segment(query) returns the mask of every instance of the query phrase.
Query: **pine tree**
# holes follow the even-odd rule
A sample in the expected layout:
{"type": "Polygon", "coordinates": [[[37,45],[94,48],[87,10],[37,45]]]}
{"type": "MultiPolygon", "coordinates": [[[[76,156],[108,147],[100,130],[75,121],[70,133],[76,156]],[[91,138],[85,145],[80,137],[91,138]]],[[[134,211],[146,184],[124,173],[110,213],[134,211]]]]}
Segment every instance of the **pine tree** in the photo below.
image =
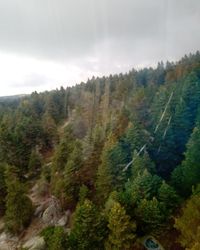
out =
{"type": "Polygon", "coordinates": [[[105,223],[103,217],[99,213],[97,209],[92,202],[86,199],[83,204],[79,204],[76,209],[74,216],[74,220],[71,232],[69,241],[71,242],[71,248],[75,250],[76,249],[84,250],[93,249],[103,249],[103,241],[105,236],[106,230],[105,223]]]}
{"type": "Polygon", "coordinates": [[[194,129],[190,139],[187,145],[187,149],[185,155],[185,159],[182,163],[181,165],[182,171],[183,177],[182,175],[183,181],[183,185],[185,186],[181,187],[185,190],[186,194],[190,194],[192,190],[191,190],[193,185],[197,185],[200,181],[200,156],[199,152],[200,148],[200,127],[198,124],[194,129]]]}
{"type": "Polygon", "coordinates": [[[140,230],[144,233],[148,233],[159,232],[161,229],[165,220],[165,216],[167,216],[162,212],[166,210],[165,209],[162,204],[158,202],[158,201],[155,197],[151,200],[149,200],[145,199],[141,200],[136,211],[136,215],[138,219],[138,224],[139,230],[140,230]]]}
{"type": "Polygon", "coordinates": [[[49,245],[49,250],[65,250],[66,248],[66,241],[67,237],[63,227],[55,227],[54,230],[52,237],[50,240],[49,245]]]}
{"type": "Polygon", "coordinates": [[[30,221],[32,215],[33,209],[31,200],[30,200],[26,194],[26,190],[24,186],[19,180],[16,171],[17,170],[13,167],[8,167],[6,174],[7,198],[6,196],[6,209],[5,218],[6,228],[13,233],[19,233],[23,228],[27,226],[30,221]]]}
{"type": "Polygon", "coordinates": [[[51,172],[51,185],[53,192],[57,197],[61,197],[64,192],[65,189],[64,184],[64,180],[63,175],[65,167],[69,159],[71,153],[73,152],[74,148],[74,143],[75,141],[71,127],[66,127],[62,138],[61,141],[57,147],[56,151],[54,155],[51,172]]]}
{"type": "Polygon", "coordinates": [[[32,150],[29,161],[28,165],[28,169],[32,177],[36,176],[39,171],[41,170],[42,162],[41,157],[37,151],[36,150],[32,150]]]}
{"type": "Polygon", "coordinates": [[[7,192],[5,178],[5,174],[6,164],[0,163],[0,216],[4,214],[5,210],[5,205],[7,192]]]}
{"type": "Polygon", "coordinates": [[[80,143],[78,142],[76,142],[74,146],[74,150],[73,151],[70,155],[67,163],[65,167],[64,174],[64,190],[65,188],[64,194],[64,198],[67,206],[69,207],[73,207],[78,200],[79,191],[80,181],[79,175],[78,173],[82,166],[82,148],[80,143]]]}
{"type": "Polygon", "coordinates": [[[145,151],[143,155],[137,155],[137,154],[136,150],[133,155],[133,159],[134,159],[131,170],[132,174],[132,178],[135,178],[140,174],[146,169],[147,169],[149,173],[154,174],[155,172],[155,165],[151,159],[150,160],[149,154],[145,151]]]}
{"type": "Polygon", "coordinates": [[[158,191],[158,199],[159,201],[164,203],[164,204],[168,209],[172,209],[176,208],[179,204],[180,202],[180,198],[177,194],[173,187],[172,187],[169,185],[164,181],[163,181],[161,186],[160,187],[158,191]]]}
{"type": "Polygon", "coordinates": [[[179,230],[181,234],[179,240],[181,244],[184,248],[188,248],[191,249],[193,245],[198,242],[200,230],[200,198],[199,194],[195,194],[197,195],[192,195],[190,199],[187,202],[185,207],[183,207],[181,216],[175,220],[175,228],[179,230]]]}
{"type": "Polygon", "coordinates": [[[110,249],[117,250],[122,250],[131,249],[131,245],[132,245],[136,236],[135,234],[136,228],[136,224],[130,220],[130,218],[126,213],[125,209],[117,202],[115,202],[112,207],[108,215],[108,223],[109,233],[108,238],[105,243],[105,249],[108,250],[112,250],[110,249]]]}
{"type": "Polygon", "coordinates": [[[129,182],[127,186],[127,192],[130,193],[132,202],[135,203],[139,202],[142,199],[151,199],[155,196],[157,196],[158,190],[162,183],[162,179],[156,175],[152,175],[146,170],[144,170],[144,172],[138,175],[134,180],[129,182]]]}
{"type": "Polygon", "coordinates": [[[101,158],[101,164],[98,168],[97,175],[96,185],[97,199],[99,203],[103,204],[108,197],[112,189],[112,177],[110,167],[108,160],[108,152],[111,145],[107,142],[107,145],[104,147],[101,158]]]}

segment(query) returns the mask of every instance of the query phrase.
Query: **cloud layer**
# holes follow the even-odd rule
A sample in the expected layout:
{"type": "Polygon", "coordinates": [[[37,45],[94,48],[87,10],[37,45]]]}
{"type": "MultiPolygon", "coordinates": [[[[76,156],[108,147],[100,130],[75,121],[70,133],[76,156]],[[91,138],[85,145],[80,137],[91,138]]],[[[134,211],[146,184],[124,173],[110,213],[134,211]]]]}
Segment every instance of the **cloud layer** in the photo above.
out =
{"type": "Polygon", "coordinates": [[[199,49],[200,39],[200,1],[196,0],[107,0],[13,0],[0,0],[0,56],[0,65],[4,66],[4,72],[9,72],[13,76],[13,80],[0,73],[0,86],[6,81],[7,89],[1,87],[1,95],[23,91],[43,90],[44,89],[55,88],[59,85],[73,84],[78,81],[85,80],[93,75],[100,75],[129,70],[134,67],[153,64],[159,60],[166,60],[177,59],[186,53],[193,52],[199,49]],[[14,68],[13,59],[17,65],[19,75],[14,68]],[[9,63],[4,65],[3,60],[9,63]]]}

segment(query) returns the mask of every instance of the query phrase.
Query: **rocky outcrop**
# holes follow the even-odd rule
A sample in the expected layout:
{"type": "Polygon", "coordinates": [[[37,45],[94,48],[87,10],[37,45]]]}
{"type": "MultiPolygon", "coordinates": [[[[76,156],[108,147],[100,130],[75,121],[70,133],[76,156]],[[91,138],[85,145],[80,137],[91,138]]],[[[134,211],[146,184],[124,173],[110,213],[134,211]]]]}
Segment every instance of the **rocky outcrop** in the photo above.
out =
{"type": "Polygon", "coordinates": [[[45,250],[46,248],[45,242],[43,238],[44,237],[37,236],[27,241],[23,246],[23,248],[30,250],[45,250]]]}
{"type": "Polygon", "coordinates": [[[68,224],[71,214],[70,210],[67,210],[67,211],[63,213],[59,200],[56,197],[52,196],[53,197],[49,198],[44,202],[37,207],[34,214],[37,217],[42,218],[42,222],[47,225],[56,226],[65,226],[68,224]]]}
{"type": "Polygon", "coordinates": [[[5,233],[6,232],[4,232],[0,234],[0,250],[8,250],[13,249],[13,250],[17,248],[17,247],[19,240],[18,238],[5,233]]]}
{"type": "Polygon", "coordinates": [[[50,225],[56,225],[62,216],[62,211],[60,203],[58,199],[52,196],[49,202],[48,206],[44,212],[43,211],[42,219],[45,224],[50,225]]]}
{"type": "Polygon", "coordinates": [[[62,217],[61,217],[57,223],[58,226],[66,226],[69,222],[71,214],[70,210],[67,210],[62,217]]]}

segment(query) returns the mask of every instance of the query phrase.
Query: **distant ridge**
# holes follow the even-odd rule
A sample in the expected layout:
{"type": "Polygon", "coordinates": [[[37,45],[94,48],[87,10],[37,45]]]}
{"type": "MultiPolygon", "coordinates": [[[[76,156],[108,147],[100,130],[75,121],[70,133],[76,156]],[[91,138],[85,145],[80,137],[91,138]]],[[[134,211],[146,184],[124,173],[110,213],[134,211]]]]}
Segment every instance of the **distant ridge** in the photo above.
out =
{"type": "Polygon", "coordinates": [[[20,94],[18,95],[4,96],[0,96],[0,101],[13,100],[19,99],[24,97],[28,95],[26,94],[20,94]]]}

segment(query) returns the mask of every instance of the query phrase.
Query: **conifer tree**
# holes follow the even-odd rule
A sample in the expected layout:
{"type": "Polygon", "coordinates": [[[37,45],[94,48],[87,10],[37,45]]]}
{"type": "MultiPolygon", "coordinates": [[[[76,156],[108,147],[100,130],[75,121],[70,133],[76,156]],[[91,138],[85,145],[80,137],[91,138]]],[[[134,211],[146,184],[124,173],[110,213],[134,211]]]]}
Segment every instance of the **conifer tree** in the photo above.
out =
{"type": "Polygon", "coordinates": [[[96,250],[103,249],[103,242],[106,232],[106,228],[104,220],[100,213],[99,213],[97,209],[92,202],[86,199],[83,204],[79,204],[76,209],[74,216],[74,220],[71,232],[69,241],[71,242],[70,245],[73,250],[77,249],[84,250],[92,249],[96,250]]]}
{"type": "Polygon", "coordinates": [[[133,203],[138,202],[142,199],[151,199],[155,196],[157,195],[159,187],[160,187],[162,183],[162,179],[156,175],[152,175],[146,170],[144,170],[143,173],[139,174],[134,180],[129,182],[127,186],[127,192],[130,193],[133,203]]]}
{"type": "Polygon", "coordinates": [[[62,138],[55,152],[52,165],[51,178],[51,184],[53,192],[57,197],[61,197],[63,194],[65,189],[64,184],[64,180],[63,175],[65,167],[74,148],[74,143],[75,141],[71,127],[66,127],[62,138]]]}
{"type": "Polygon", "coordinates": [[[143,155],[137,155],[137,154],[136,150],[133,155],[133,159],[134,159],[131,170],[132,174],[132,178],[135,178],[139,175],[137,174],[141,174],[145,169],[149,171],[149,173],[154,174],[155,172],[155,165],[151,159],[150,160],[149,154],[145,151],[143,155]]]}
{"type": "Polygon", "coordinates": [[[5,174],[6,164],[0,163],[0,217],[3,213],[4,215],[5,209],[6,196],[7,192],[5,178],[5,174]]]}
{"type": "MultiPolygon", "coordinates": [[[[192,186],[193,186],[197,185],[200,181],[200,156],[199,152],[200,148],[200,127],[198,124],[194,129],[190,139],[187,145],[187,149],[185,155],[185,160],[182,162],[181,167],[181,171],[182,177],[181,175],[182,183],[182,187],[181,187],[185,192],[185,194],[190,194],[192,190],[192,186]]],[[[175,179],[175,175],[174,173],[173,178],[176,186],[176,181],[180,181],[179,180],[175,179]]]]}
{"type": "Polygon", "coordinates": [[[136,215],[138,219],[138,226],[140,230],[142,230],[143,233],[148,233],[159,232],[165,220],[166,216],[163,212],[164,210],[165,212],[165,207],[163,207],[163,204],[159,203],[159,202],[154,196],[154,198],[150,200],[144,199],[141,200],[136,211],[136,215]]]}
{"type": "Polygon", "coordinates": [[[65,167],[64,174],[64,190],[65,188],[64,195],[65,196],[64,198],[67,206],[71,206],[73,207],[78,200],[79,191],[80,185],[79,170],[81,169],[82,165],[82,149],[81,144],[77,141],[74,146],[74,150],[73,151],[70,155],[67,163],[65,167]]]}
{"type": "Polygon", "coordinates": [[[180,198],[177,194],[173,187],[172,187],[169,185],[164,181],[163,181],[161,186],[160,187],[158,191],[158,200],[164,204],[168,209],[172,209],[176,208],[179,204],[180,202],[180,198]]]}
{"type": "Polygon", "coordinates": [[[67,236],[65,232],[63,227],[55,227],[54,230],[52,237],[50,240],[49,245],[49,250],[65,250],[66,248],[66,244],[67,236]]]}
{"type": "Polygon", "coordinates": [[[135,237],[136,237],[135,233],[136,229],[136,224],[130,220],[130,218],[126,213],[125,209],[117,202],[115,202],[112,207],[108,215],[108,223],[109,233],[108,238],[105,243],[105,249],[108,250],[113,250],[111,249],[120,250],[124,250],[131,249],[131,246],[134,242],[135,237]]]}
{"type": "Polygon", "coordinates": [[[97,175],[96,186],[97,198],[98,202],[102,204],[108,197],[112,189],[112,178],[110,166],[108,160],[108,151],[110,147],[110,146],[107,142],[107,146],[104,147],[102,154],[101,160],[101,164],[98,168],[97,175]]]}
{"type": "Polygon", "coordinates": [[[28,165],[28,169],[31,175],[31,176],[35,176],[41,169],[42,163],[41,157],[37,151],[36,150],[32,150],[29,161],[28,165]]]}
{"type": "Polygon", "coordinates": [[[30,221],[32,215],[33,209],[31,200],[30,200],[26,194],[26,190],[24,185],[19,181],[16,170],[14,167],[9,167],[7,168],[6,175],[7,196],[6,199],[6,209],[5,218],[6,228],[13,233],[18,233],[26,227],[30,221]]]}
{"type": "Polygon", "coordinates": [[[188,248],[190,249],[195,246],[196,243],[200,243],[199,239],[200,227],[200,198],[199,194],[195,194],[197,195],[192,195],[190,199],[187,202],[185,207],[183,207],[182,211],[182,215],[175,220],[175,228],[179,230],[181,234],[179,240],[179,241],[184,248],[188,248]]]}

